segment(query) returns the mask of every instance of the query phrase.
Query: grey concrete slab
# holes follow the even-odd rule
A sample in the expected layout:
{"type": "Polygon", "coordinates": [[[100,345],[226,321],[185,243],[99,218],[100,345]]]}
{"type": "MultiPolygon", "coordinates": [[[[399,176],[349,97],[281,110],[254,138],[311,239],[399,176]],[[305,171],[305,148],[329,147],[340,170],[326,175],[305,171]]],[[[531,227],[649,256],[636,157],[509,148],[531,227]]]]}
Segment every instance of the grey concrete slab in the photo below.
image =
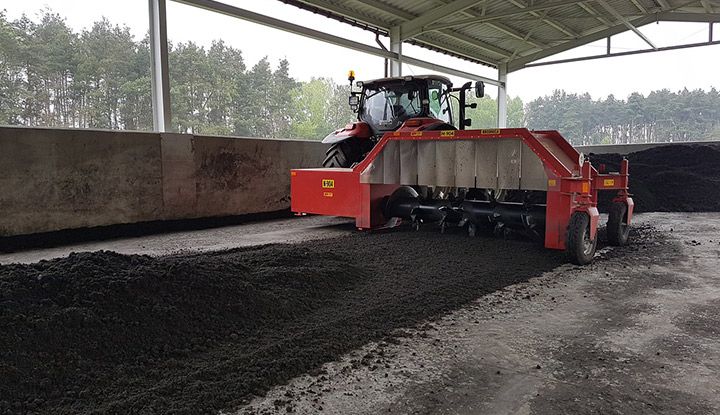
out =
{"type": "Polygon", "coordinates": [[[275,243],[298,243],[308,240],[330,238],[344,235],[355,231],[353,219],[314,216],[307,216],[294,218],[265,221],[217,228],[169,233],[82,243],[70,245],[0,254],[0,264],[17,263],[29,263],[66,256],[73,252],[109,250],[124,254],[134,254],[159,256],[191,252],[204,252],[275,243]]]}

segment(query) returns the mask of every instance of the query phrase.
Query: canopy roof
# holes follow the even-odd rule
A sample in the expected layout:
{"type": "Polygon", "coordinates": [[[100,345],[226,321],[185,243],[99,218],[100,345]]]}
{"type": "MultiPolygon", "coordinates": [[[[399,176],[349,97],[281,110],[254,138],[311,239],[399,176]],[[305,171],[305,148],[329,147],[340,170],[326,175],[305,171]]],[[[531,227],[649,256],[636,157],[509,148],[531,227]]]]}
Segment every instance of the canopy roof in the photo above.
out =
{"type": "Polygon", "coordinates": [[[658,21],[720,22],[720,0],[545,0],[322,0],[280,0],[387,36],[394,32],[403,41],[494,67],[505,64],[509,72],[519,69],[531,62],[632,29],[652,48],[656,46],[636,28],[658,21]]]}

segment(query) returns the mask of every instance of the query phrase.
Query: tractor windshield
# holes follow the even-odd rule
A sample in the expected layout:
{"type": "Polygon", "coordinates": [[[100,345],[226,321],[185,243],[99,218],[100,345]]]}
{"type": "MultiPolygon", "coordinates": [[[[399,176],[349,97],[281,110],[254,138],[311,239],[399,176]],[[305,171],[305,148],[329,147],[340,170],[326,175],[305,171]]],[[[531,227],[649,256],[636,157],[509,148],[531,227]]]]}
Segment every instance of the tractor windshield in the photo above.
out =
{"type": "Polygon", "coordinates": [[[365,91],[364,98],[359,116],[361,120],[368,123],[372,129],[378,132],[383,131],[389,131],[397,129],[405,120],[422,115],[423,111],[420,94],[420,89],[417,84],[409,83],[398,83],[396,84],[383,85],[374,88],[368,87],[365,91]]]}

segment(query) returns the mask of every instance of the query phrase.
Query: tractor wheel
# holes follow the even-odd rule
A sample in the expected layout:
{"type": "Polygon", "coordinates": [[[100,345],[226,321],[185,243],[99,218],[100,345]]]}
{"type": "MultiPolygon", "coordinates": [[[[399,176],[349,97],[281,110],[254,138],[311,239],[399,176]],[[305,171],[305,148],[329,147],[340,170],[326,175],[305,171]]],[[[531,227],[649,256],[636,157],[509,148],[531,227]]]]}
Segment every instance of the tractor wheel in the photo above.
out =
{"type": "Polygon", "coordinates": [[[572,214],[568,227],[566,239],[566,252],[570,261],[574,264],[579,265],[585,265],[592,262],[597,246],[597,234],[594,239],[590,239],[590,218],[588,214],[584,212],[576,212],[572,214]]]}
{"type": "Polygon", "coordinates": [[[363,147],[359,141],[355,138],[351,138],[346,140],[332,144],[326,152],[326,157],[323,162],[323,167],[330,168],[349,168],[363,159],[364,151],[363,147]]]}
{"type": "Polygon", "coordinates": [[[627,204],[620,202],[615,202],[611,205],[607,225],[607,236],[609,244],[615,246],[622,246],[627,244],[629,237],[629,226],[627,222],[627,204]]]}

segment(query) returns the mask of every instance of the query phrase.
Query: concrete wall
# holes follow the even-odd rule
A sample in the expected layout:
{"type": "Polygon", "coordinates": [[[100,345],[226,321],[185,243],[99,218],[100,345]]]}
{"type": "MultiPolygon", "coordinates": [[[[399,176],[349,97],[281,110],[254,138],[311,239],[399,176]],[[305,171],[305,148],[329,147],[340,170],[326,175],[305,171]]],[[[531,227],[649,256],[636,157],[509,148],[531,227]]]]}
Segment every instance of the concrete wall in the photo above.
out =
{"type": "Polygon", "coordinates": [[[321,163],[325,146],[316,142],[289,140],[272,140],[129,132],[20,128],[0,127],[0,237],[65,229],[156,220],[183,219],[276,211],[289,207],[289,168],[294,167],[316,167],[321,163]]]}
{"type": "MultiPolygon", "coordinates": [[[[320,165],[326,146],[318,142],[291,140],[274,140],[130,132],[0,127],[0,237],[75,228],[159,220],[184,219],[277,211],[289,207],[289,169],[295,167],[315,167],[320,165]]],[[[592,146],[579,148],[586,153],[626,153],[643,150],[658,144],[638,144],[621,146],[592,146]]]]}

